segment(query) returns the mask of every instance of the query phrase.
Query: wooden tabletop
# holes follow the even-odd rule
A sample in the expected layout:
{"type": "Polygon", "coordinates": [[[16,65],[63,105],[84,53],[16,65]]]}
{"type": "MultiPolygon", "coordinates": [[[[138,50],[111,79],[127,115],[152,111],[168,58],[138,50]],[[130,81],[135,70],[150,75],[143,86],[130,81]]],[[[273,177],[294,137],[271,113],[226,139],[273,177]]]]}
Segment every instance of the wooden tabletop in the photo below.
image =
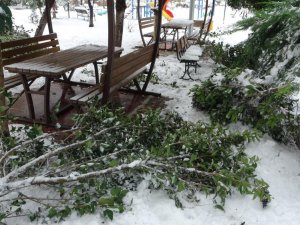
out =
{"type": "Polygon", "coordinates": [[[166,28],[179,29],[184,29],[193,24],[193,20],[181,19],[174,19],[166,23],[161,25],[162,28],[166,28]]]}
{"type": "MultiPolygon", "coordinates": [[[[43,76],[55,77],[69,71],[99,60],[107,57],[108,51],[108,46],[90,45],[81,45],[65,50],[39,57],[12,64],[5,66],[6,69],[10,72],[24,74],[33,74],[43,76]]],[[[121,53],[123,50],[123,48],[117,47],[115,49],[115,53],[121,53]]]]}

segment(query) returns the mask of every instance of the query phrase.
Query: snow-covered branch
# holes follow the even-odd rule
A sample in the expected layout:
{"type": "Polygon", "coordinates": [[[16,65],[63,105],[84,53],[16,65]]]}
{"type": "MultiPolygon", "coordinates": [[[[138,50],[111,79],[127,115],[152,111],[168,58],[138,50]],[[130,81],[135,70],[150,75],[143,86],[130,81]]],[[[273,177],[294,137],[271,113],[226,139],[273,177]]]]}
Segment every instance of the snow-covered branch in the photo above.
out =
{"type": "Polygon", "coordinates": [[[72,128],[72,129],[61,131],[56,132],[52,133],[46,134],[41,135],[31,140],[28,140],[4,153],[2,157],[0,159],[0,165],[2,165],[3,164],[5,159],[17,151],[22,150],[27,146],[33,143],[34,142],[45,139],[49,137],[52,137],[56,135],[60,135],[64,133],[68,133],[73,132],[79,129],[80,128],[72,128]]]}
{"type": "Polygon", "coordinates": [[[85,144],[89,141],[93,140],[93,138],[103,134],[111,130],[118,128],[118,126],[116,126],[114,127],[106,128],[100,131],[84,140],[73,143],[66,146],[63,146],[58,148],[53,151],[47,153],[35,159],[16,169],[7,174],[6,176],[1,179],[5,182],[6,182],[13,178],[18,176],[22,174],[28,170],[29,169],[37,165],[38,163],[43,162],[51,157],[56,155],[70,150],[75,149],[85,144]]]}
{"type": "Polygon", "coordinates": [[[74,174],[74,173],[67,176],[59,177],[50,177],[40,176],[27,178],[20,181],[10,182],[5,184],[1,187],[2,191],[6,191],[17,187],[19,188],[25,186],[31,185],[52,184],[60,184],[68,182],[73,182],[89,178],[98,177],[108,174],[117,172],[122,171],[127,169],[131,169],[139,166],[145,163],[144,161],[140,160],[136,160],[128,164],[123,164],[119,166],[91,172],[83,174],[74,174]]]}

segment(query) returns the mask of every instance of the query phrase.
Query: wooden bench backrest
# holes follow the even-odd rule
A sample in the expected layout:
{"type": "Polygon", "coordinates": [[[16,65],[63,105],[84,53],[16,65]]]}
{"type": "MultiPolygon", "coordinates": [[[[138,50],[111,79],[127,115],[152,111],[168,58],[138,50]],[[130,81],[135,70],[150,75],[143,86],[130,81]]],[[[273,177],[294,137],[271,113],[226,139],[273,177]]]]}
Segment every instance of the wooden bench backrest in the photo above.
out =
{"type": "MultiPolygon", "coordinates": [[[[196,27],[202,28],[204,21],[202,20],[194,20],[194,22],[193,26],[196,27]]],[[[206,29],[210,22],[210,20],[206,20],[204,27],[204,29],[206,29]]]]}
{"type": "Polygon", "coordinates": [[[181,38],[179,38],[176,42],[176,49],[177,57],[180,61],[181,55],[182,57],[184,50],[185,52],[185,47],[184,49],[185,45],[184,44],[185,42],[182,36],[181,38]]]}
{"type": "Polygon", "coordinates": [[[23,39],[5,42],[0,42],[0,59],[2,63],[2,66],[20,62],[26,60],[48,54],[56,52],[60,50],[59,44],[56,33],[53,34],[23,39]]]}
{"type": "MultiPolygon", "coordinates": [[[[125,85],[136,77],[136,76],[145,71],[145,66],[151,62],[152,62],[152,58],[154,53],[155,48],[153,43],[151,45],[141,48],[135,51],[120,57],[114,59],[114,63],[112,69],[112,74],[110,88],[110,94],[116,91],[120,88],[125,85]]],[[[96,96],[102,98],[104,86],[104,80],[106,76],[106,72],[107,64],[103,64],[102,69],[103,74],[102,74],[100,83],[94,87],[86,89],[86,91],[71,98],[71,100],[80,104],[85,103],[96,96]]]]}
{"type": "MultiPolygon", "coordinates": [[[[141,48],[135,51],[115,59],[114,62],[112,69],[111,80],[111,87],[113,87],[113,89],[117,89],[127,83],[135,77],[130,76],[132,75],[136,76],[135,72],[136,72],[142,69],[148,64],[152,61],[152,59],[154,52],[154,44],[151,44],[151,45],[141,48]]],[[[105,64],[103,70],[104,72],[105,70],[105,64]]]]}
{"type": "Polygon", "coordinates": [[[88,14],[88,10],[86,9],[79,8],[75,8],[75,11],[79,13],[86,14],[88,14]]]}
{"type": "Polygon", "coordinates": [[[140,22],[140,25],[141,29],[149,28],[150,27],[154,27],[155,21],[155,17],[153,16],[154,17],[149,17],[141,18],[139,22],[140,22]]]}

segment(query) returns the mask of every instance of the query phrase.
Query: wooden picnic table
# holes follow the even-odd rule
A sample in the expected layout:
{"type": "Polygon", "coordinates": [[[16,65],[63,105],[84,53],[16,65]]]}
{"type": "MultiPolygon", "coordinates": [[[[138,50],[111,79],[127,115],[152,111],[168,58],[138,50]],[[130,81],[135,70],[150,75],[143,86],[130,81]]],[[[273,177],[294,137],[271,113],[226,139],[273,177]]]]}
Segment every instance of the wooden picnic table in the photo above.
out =
{"type": "MultiPolygon", "coordinates": [[[[50,85],[52,80],[62,77],[64,78],[64,81],[71,82],[71,77],[75,69],[91,63],[93,63],[95,68],[96,83],[99,83],[99,75],[97,67],[97,61],[104,58],[108,56],[108,46],[90,45],[84,45],[78,46],[65,50],[46,55],[16,63],[5,66],[5,67],[9,72],[18,73],[22,77],[22,81],[25,93],[29,111],[29,115],[32,120],[35,120],[35,114],[34,107],[32,99],[32,94],[40,94],[44,95],[44,110],[45,118],[47,125],[50,121],[50,85]],[[28,83],[27,76],[31,75],[36,75],[40,77],[45,77],[45,83],[43,92],[36,91],[30,90],[28,83]],[[66,76],[65,72],[71,72],[69,77],[66,76]]],[[[123,48],[115,47],[115,54],[121,54],[123,48]]]]}
{"type": "Polygon", "coordinates": [[[165,49],[166,47],[167,37],[168,35],[172,37],[172,50],[174,50],[176,41],[179,39],[179,31],[182,30],[183,30],[184,34],[186,34],[187,28],[193,25],[194,21],[193,20],[181,19],[174,19],[170,21],[161,25],[161,27],[163,30],[163,38],[162,38],[165,43],[165,49]]]}

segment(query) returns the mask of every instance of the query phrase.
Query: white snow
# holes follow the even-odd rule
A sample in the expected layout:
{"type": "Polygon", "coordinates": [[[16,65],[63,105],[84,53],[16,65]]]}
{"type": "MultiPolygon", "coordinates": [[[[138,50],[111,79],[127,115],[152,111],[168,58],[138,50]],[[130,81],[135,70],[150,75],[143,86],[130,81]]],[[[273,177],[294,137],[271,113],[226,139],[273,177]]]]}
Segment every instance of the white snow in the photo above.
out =
{"type": "MultiPolygon", "coordinates": [[[[125,212],[121,214],[115,213],[113,221],[103,218],[99,213],[94,215],[87,215],[80,217],[74,213],[59,225],[98,225],[102,224],[113,225],[231,225],[286,225],[298,225],[300,220],[300,152],[289,147],[277,143],[266,135],[260,142],[252,143],[247,146],[247,154],[256,155],[260,158],[257,171],[258,176],[269,182],[272,201],[266,208],[262,208],[261,203],[257,200],[252,200],[250,196],[242,196],[235,192],[227,199],[224,212],[215,208],[211,196],[206,196],[198,192],[197,197],[199,201],[193,202],[183,199],[184,209],[176,208],[174,200],[170,199],[164,191],[151,191],[147,189],[147,181],[143,182],[135,192],[129,192],[126,197],[125,202],[128,206],[125,212]]],[[[185,120],[196,121],[209,121],[208,117],[204,113],[193,108],[189,92],[192,87],[207,78],[211,73],[215,65],[211,59],[204,59],[200,60],[201,67],[197,69],[197,73],[191,72],[191,76],[201,81],[186,81],[179,79],[184,70],[184,64],[180,64],[175,55],[168,52],[162,52],[157,60],[154,73],[160,78],[159,84],[151,84],[148,90],[162,93],[165,97],[170,98],[166,103],[165,111],[177,111],[185,120]]],[[[66,49],[81,44],[107,44],[107,16],[97,16],[94,28],[88,28],[88,22],[77,18],[75,13],[71,11],[71,18],[67,18],[67,13],[60,9],[57,19],[53,20],[54,31],[58,33],[61,48],[66,49]]],[[[132,51],[132,47],[141,43],[136,20],[126,20],[123,44],[125,49],[124,53],[132,51]]],[[[225,24],[229,24],[238,19],[232,17],[234,12],[227,8],[225,21],[223,21],[223,7],[217,7],[214,22],[215,30],[224,28],[225,24]]],[[[31,10],[12,10],[17,25],[24,25],[26,29],[33,29],[34,25],[27,21],[31,10]]],[[[234,43],[244,40],[248,33],[242,33],[234,35],[222,37],[222,41],[234,43]]],[[[30,223],[26,217],[10,219],[8,224],[38,224],[35,222],[30,223]]],[[[180,18],[189,18],[183,16],[186,11],[176,8],[173,13],[180,18]]],[[[140,161],[136,161],[129,165],[133,166],[140,161]]],[[[76,75],[80,78],[80,69],[76,75]]]]}

